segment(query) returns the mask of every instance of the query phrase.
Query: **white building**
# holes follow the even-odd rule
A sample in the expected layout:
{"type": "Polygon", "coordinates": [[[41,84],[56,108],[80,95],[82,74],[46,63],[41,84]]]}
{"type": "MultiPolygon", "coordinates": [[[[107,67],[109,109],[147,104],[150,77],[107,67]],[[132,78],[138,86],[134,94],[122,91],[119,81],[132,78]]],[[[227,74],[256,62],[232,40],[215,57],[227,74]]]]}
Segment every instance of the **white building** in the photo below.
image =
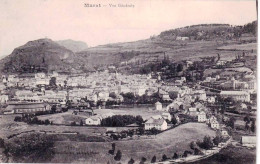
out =
{"type": "Polygon", "coordinates": [[[241,139],[241,143],[243,146],[252,147],[256,147],[256,144],[257,140],[256,136],[242,136],[241,139]]]}
{"type": "Polygon", "coordinates": [[[201,111],[198,115],[198,122],[206,122],[207,119],[206,114],[204,111],[201,111]]]}
{"type": "Polygon", "coordinates": [[[237,101],[249,102],[250,100],[250,94],[248,92],[244,91],[221,91],[220,94],[220,96],[225,97],[225,98],[230,97],[237,101]]]}
{"type": "Polygon", "coordinates": [[[90,117],[85,120],[85,124],[88,125],[100,125],[101,123],[102,118],[98,116],[93,116],[91,117],[90,117]]]}
{"type": "Polygon", "coordinates": [[[156,119],[152,117],[151,118],[150,117],[146,123],[145,121],[145,130],[152,130],[150,129],[154,128],[158,130],[166,130],[167,128],[167,122],[162,118],[156,119]]]}
{"type": "Polygon", "coordinates": [[[155,103],[155,110],[157,110],[161,111],[162,109],[162,105],[159,101],[155,103]]]}
{"type": "Polygon", "coordinates": [[[167,120],[171,121],[172,118],[170,113],[166,112],[164,112],[163,111],[162,116],[165,120],[167,120]]]}
{"type": "Polygon", "coordinates": [[[215,129],[219,129],[219,125],[218,121],[214,120],[215,121],[212,121],[210,125],[211,125],[211,128],[215,129]]]}

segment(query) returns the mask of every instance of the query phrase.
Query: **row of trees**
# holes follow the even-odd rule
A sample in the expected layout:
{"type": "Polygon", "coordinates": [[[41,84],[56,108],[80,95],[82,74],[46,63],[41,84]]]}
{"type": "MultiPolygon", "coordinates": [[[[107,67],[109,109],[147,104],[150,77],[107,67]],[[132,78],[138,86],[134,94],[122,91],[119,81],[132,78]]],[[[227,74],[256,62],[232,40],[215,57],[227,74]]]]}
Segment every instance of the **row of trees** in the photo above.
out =
{"type": "Polygon", "coordinates": [[[48,125],[52,124],[51,120],[50,122],[49,119],[43,120],[39,120],[38,117],[37,117],[33,115],[23,115],[22,117],[20,116],[16,116],[14,119],[14,121],[19,122],[25,122],[29,124],[35,124],[44,125],[48,125]]]}
{"type": "Polygon", "coordinates": [[[102,119],[101,124],[101,126],[116,127],[123,127],[127,125],[136,123],[136,124],[140,126],[142,125],[144,121],[142,117],[140,115],[136,116],[128,115],[113,115],[115,116],[109,117],[102,119]]]}

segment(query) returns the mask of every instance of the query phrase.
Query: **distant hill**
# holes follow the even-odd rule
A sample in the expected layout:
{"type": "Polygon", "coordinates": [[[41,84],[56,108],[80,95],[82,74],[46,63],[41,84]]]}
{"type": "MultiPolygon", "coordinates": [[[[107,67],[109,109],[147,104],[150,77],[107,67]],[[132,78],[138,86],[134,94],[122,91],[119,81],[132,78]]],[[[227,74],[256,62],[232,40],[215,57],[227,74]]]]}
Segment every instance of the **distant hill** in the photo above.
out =
{"type": "Polygon", "coordinates": [[[86,45],[85,43],[68,40],[55,42],[49,39],[41,39],[29,42],[22,46],[17,48],[8,56],[0,60],[0,69],[5,72],[27,72],[48,71],[53,70],[67,72],[82,72],[91,71],[104,68],[110,65],[114,65],[118,67],[120,71],[129,72],[134,72],[145,65],[150,63],[159,62],[166,56],[172,61],[176,62],[186,60],[198,60],[202,57],[206,57],[219,54],[223,57],[228,58],[232,57],[234,53],[230,51],[220,50],[219,47],[230,45],[235,45],[249,43],[256,43],[256,36],[257,22],[255,21],[242,26],[231,26],[227,24],[205,24],[189,26],[165,31],[160,33],[158,36],[152,36],[148,39],[131,42],[117,43],[102,45],[85,49],[86,45]]]}
{"type": "Polygon", "coordinates": [[[73,52],[58,44],[50,39],[38,39],[40,40],[30,41],[28,42],[24,45],[14,49],[12,53],[8,56],[1,60],[0,61],[0,65],[3,72],[15,73],[20,72],[20,73],[31,72],[45,72],[53,70],[58,70],[69,71],[71,63],[73,63],[74,56],[73,52]]]}
{"type": "Polygon", "coordinates": [[[80,41],[76,41],[69,39],[68,40],[64,40],[56,41],[59,45],[63,46],[68,49],[74,52],[78,52],[84,50],[88,48],[88,45],[84,42],[80,41]]]}

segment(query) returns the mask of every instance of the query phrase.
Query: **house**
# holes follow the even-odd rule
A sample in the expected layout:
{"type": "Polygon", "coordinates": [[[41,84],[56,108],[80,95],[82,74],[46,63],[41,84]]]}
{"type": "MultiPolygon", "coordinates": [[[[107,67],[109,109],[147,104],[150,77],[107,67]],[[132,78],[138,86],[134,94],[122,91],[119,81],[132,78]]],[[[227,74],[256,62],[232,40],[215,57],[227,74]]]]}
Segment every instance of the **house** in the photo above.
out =
{"type": "Polygon", "coordinates": [[[225,98],[230,97],[234,99],[235,100],[245,102],[249,102],[250,100],[250,94],[248,92],[244,91],[221,91],[220,94],[220,96],[225,98]]]}
{"type": "Polygon", "coordinates": [[[167,92],[163,90],[159,89],[159,97],[166,101],[171,101],[171,98],[169,96],[168,92],[167,92]]]}
{"type": "Polygon", "coordinates": [[[212,104],[215,103],[215,97],[212,96],[207,98],[207,102],[212,104]]]}
{"type": "Polygon", "coordinates": [[[166,107],[167,111],[170,111],[168,110],[173,109],[177,111],[178,110],[179,110],[181,105],[182,105],[184,104],[180,101],[175,101],[173,102],[166,107]]]}
{"type": "Polygon", "coordinates": [[[85,120],[85,124],[88,125],[100,125],[101,123],[102,118],[99,116],[93,116],[91,117],[90,117],[85,120]]]}
{"type": "Polygon", "coordinates": [[[165,120],[167,120],[171,121],[172,118],[170,113],[166,112],[164,112],[163,111],[162,116],[165,120]]]}
{"type": "Polygon", "coordinates": [[[243,146],[252,147],[256,147],[256,144],[257,140],[256,136],[242,136],[241,139],[241,143],[243,146]]]}
{"type": "Polygon", "coordinates": [[[212,121],[210,125],[211,127],[211,128],[215,129],[219,129],[219,124],[217,120],[213,120],[215,121],[212,121]]]}
{"type": "Polygon", "coordinates": [[[197,108],[191,108],[193,107],[189,108],[188,113],[190,116],[197,116],[198,115],[197,108]]]}
{"type": "Polygon", "coordinates": [[[229,135],[227,130],[222,129],[220,132],[221,132],[221,136],[224,137],[228,137],[229,135]]]}
{"type": "Polygon", "coordinates": [[[17,113],[21,114],[36,113],[42,111],[49,111],[51,110],[51,106],[49,104],[45,103],[11,103],[13,104],[9,104],[4,111],[5,115],[6,114],[12,113],[17,114],[17,113]]]}
{"type": "Polygon", "coordinates": [[[5,103],[9,100],[8,95],[0,95],[0,103],[5,103]]]}
{"type": "Polygon", "coordinates": [[[214,121],[217,121],[217,118],[216,117],[212,115],[207,121],[208,124],[210,124],[214,121]]]}
{"type": "Polygon", "coordinates": [[[155,110],[157,110],[161,111],[162,109],[162,105],[159,101],[155,103],[155,110]]]}
{"type": "Polygon", "coordinates": [[[189,37],[186,37],[178,36],[177,35],[176,40],[180,40],[184,41],[185,40],[189,40],[189,37]]]}
{"type": "Polygon", "coordinates": [[[198,122],[206,122],[207,119],[206,114],[204,111],[201,111],[198,115],[198,122]]]}
{"type": "Polygon", "coordinates": [[[154,128],[158,130],[166,130],[167,128],[167,123],[163,118],[155,119],[152,117],[148,119],[145,123],[145,130],[150,130],[154,128]]]}

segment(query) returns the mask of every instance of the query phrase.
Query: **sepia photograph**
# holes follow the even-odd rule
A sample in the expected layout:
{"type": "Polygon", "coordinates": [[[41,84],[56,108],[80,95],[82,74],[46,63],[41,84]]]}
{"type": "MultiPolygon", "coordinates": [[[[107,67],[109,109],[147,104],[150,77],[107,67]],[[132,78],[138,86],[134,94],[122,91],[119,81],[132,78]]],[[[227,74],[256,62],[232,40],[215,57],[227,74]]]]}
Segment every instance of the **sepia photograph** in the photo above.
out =
{"type": "Polygon", "coordinates": [[[258,0],[252,0],[52,0],[0,0],[0,163],[73,163],[98,164],[257,164],[257,56],[258,0]]]}

